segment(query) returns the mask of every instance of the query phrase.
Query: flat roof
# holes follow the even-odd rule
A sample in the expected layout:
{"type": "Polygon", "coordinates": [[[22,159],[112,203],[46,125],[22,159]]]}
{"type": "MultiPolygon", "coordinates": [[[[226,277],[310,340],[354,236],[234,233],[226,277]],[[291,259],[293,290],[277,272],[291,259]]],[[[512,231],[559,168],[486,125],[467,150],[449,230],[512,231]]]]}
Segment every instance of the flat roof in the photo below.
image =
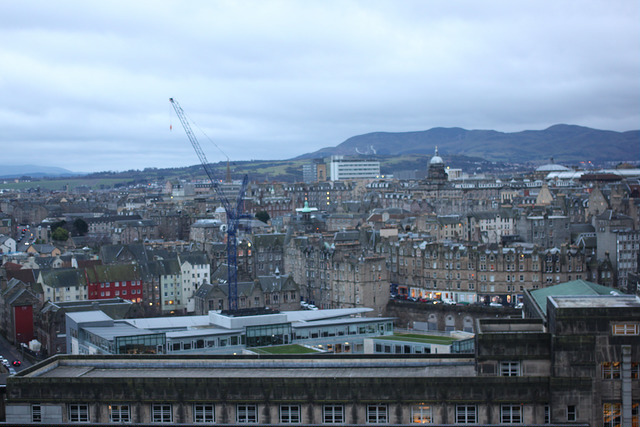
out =
{"type": "Polygon", "coordinates": [[[87,322],[108,321],[112,321],[113,319],[102,311],[100,310],[93,310],[89,311],[72,312],[65,314],[74,321],[79,324],[87,322]]]}
{"type": "Polygon", "coordinates": [[[473,357],[457,355],[453,357],[395,358],[346,358],[335,357],[319,359],[309,355],[296,358],[248,359],[240,357],[230,358],[178,358],[157,356],[153,357],[93,357],[64,356],[51,358],[25,371],[20,372],[15,380],[20,377],[33,378],[80,378],[84,379],[107,378],[332,378],[381,378],[406,377],[410,378],[423,377],[462,377],[475,376],[475,364],[473,357]]]}
{"type": "Polygon", "coordinates": [[[550,296],[549,298],[554,306],[561,308],[640,308],[640,297],[632,295],[600,295],[596,296],[550,296]]]}
{"type": "Polygon", "coordinates": [[[113,326],[99,327],[101,326],[91,327],[82,327],[85,331],[109,341],[113,341],[116,337],[133,336],[140,336],[150,334],[156,334],[160,332],[155,331],[136,328],[126,324],[119,324],[117,323],[113,326]]]}

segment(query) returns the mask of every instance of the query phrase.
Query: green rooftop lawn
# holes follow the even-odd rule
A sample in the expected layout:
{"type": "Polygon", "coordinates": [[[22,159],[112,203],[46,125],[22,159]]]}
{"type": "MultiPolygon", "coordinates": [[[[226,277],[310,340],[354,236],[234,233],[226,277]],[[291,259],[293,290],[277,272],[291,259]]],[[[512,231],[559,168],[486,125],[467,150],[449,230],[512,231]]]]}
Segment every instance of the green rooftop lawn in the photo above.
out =
{"type": "Polygon", "coordinates": [[[448,345],[457,340],[451,337],[441,336],[426,335],[416,334],[395,334],[390,336],[382,336],[376,337],[376,339],[417,342],[426,343],[448,345]]]}
{"type": "Polygon", "coordinates": [[[303,346],[297,345],[283,345],[281,346],[272,346],[268,347],[252,348],[251,350],[257,353],[262,354],[302,354],[317,353],[317,351],[308,348],[303,346]]]}

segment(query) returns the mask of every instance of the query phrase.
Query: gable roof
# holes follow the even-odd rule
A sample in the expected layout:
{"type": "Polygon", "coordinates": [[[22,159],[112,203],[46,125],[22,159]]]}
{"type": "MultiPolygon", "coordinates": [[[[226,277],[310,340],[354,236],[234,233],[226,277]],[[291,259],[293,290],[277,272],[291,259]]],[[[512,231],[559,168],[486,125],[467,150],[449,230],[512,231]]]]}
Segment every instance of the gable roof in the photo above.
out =
{"type": "Polygon", "coordinates": [[[91,283],[103,283],[121,281],[126,281],[139,280],[141,277],[141,270],[137,264],[113,264],[111,265],[99,265],[88,268],[86,270],[87,281],[91,283]]]}
{"type": "Polygon", "coordinates": [[[77,286],[87,286],[86,278],[83,270],[80,270],[71,268],[69,269],[62,269],[40,270],[40,277],[44,285],[55,288],[77,286]]]}

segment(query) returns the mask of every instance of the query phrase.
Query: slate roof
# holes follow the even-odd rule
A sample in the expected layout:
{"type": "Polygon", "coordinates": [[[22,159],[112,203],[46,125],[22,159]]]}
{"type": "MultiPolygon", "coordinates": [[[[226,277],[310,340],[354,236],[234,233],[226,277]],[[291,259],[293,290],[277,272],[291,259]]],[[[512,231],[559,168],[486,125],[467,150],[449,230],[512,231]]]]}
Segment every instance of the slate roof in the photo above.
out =
{"type": "Polygon", "coordinates": [[[85,270],[86,272],[88,282],[93,283],[103,283],[119,281],[128,281],[139,280],[141,277],[141,270],[139,266],[135,264],[113,264],[111,265],[101,265],[92,267],[85,270]]]}
{"type": "Polygon", "coordinates": [[[103,261],[104,264],[111,264],[117,262],[122,258],[123,254],[127,254],[138,262],[138,263],[147,262],[149,259],[147,252],[143,244],[131,244],[129,245],[103,245],[100,250],[100,257],[103,261]]]}
{"type": "Polygon", "coordinates": [[[290,275],[270,275],[266,276],[260,276],[256,279],[259,285],[264,293],[271,293],[285,291],[295,291],[299,290],[299,286],[298,286],[290,275]]]}
{"type": "Polygon", "coordinates": [[[86,286],[87,282],[86,281],[85,275],[83,270],[70,268],[68,269],[61,269],[41,270],[40,275],[44,284],[50,287],[55,288],[77,286],[86,286]]]}
{"type": "Polygon", "coordinates": [[[36,252],[41,253],[46,253],[48,254],[53,252],[56,248],[54,245],[48,244],[32,244],[31,247],[33,247],[36,252]]]}
{"type": "Polygon", "coordinates": [[[63,313],[72,312],[94,311],[97,310],[101,311],[105,314],[114,319],[123,319],[129,316],[133,305],[131,301],[120,298],[111,298],[113,299],[95,300],[72,301],[66,302],[55,302],[47,301],[41,310],[41,312],[53,312],[62,311],[63,313]]]}
{"type": "Polygon", "coordinates": [[[187,262],[192,265],[208,265],[209,261],[205,253],[199,252],[201,253],[194,252],[190,253],[183,253],[179,254],[179,260],[181,265],[187,262]]]}
{"type": "Polygon", "coordinates": [[[275,233],[271,234],[255,234],[253,237],[253,243],[255,247],[284,246],[285,236],[287,236],[283,233],[275,233]]]}
{"type": "Polygon", "coordinates": [[[7,279],[15,278],[20,280],[25,283],[32,284],[36,282],[37,278],[37,270],[29,269],[11,269],[7,268],[6,271],[7,279]]]}

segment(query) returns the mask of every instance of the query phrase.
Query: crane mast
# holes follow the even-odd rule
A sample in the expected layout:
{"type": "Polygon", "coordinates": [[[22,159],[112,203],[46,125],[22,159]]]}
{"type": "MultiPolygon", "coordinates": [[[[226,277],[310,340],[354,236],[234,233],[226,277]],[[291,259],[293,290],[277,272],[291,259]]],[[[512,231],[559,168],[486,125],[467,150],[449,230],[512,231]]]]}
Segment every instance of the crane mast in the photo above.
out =
{"type": "Polygon", "coordinates": [[[169,98],[171,103],[184,129],[186,134],[198,157],[215,191],[225,210],[227,218],[227,239],[226,246],[227,250],[228,282],[229,291],[228,296],[228,301],[229,311],[233,312],[238,310],[237,269],[237,231],[240,218],[243,217],[242,211],[244,195],[246,191],[248,180],[248,176],[244,175],[241,187],[233,206],[218,183],[215,179],[209,163],[197,139],[194,134],[182,108],[173,98],[169,98]]]}

